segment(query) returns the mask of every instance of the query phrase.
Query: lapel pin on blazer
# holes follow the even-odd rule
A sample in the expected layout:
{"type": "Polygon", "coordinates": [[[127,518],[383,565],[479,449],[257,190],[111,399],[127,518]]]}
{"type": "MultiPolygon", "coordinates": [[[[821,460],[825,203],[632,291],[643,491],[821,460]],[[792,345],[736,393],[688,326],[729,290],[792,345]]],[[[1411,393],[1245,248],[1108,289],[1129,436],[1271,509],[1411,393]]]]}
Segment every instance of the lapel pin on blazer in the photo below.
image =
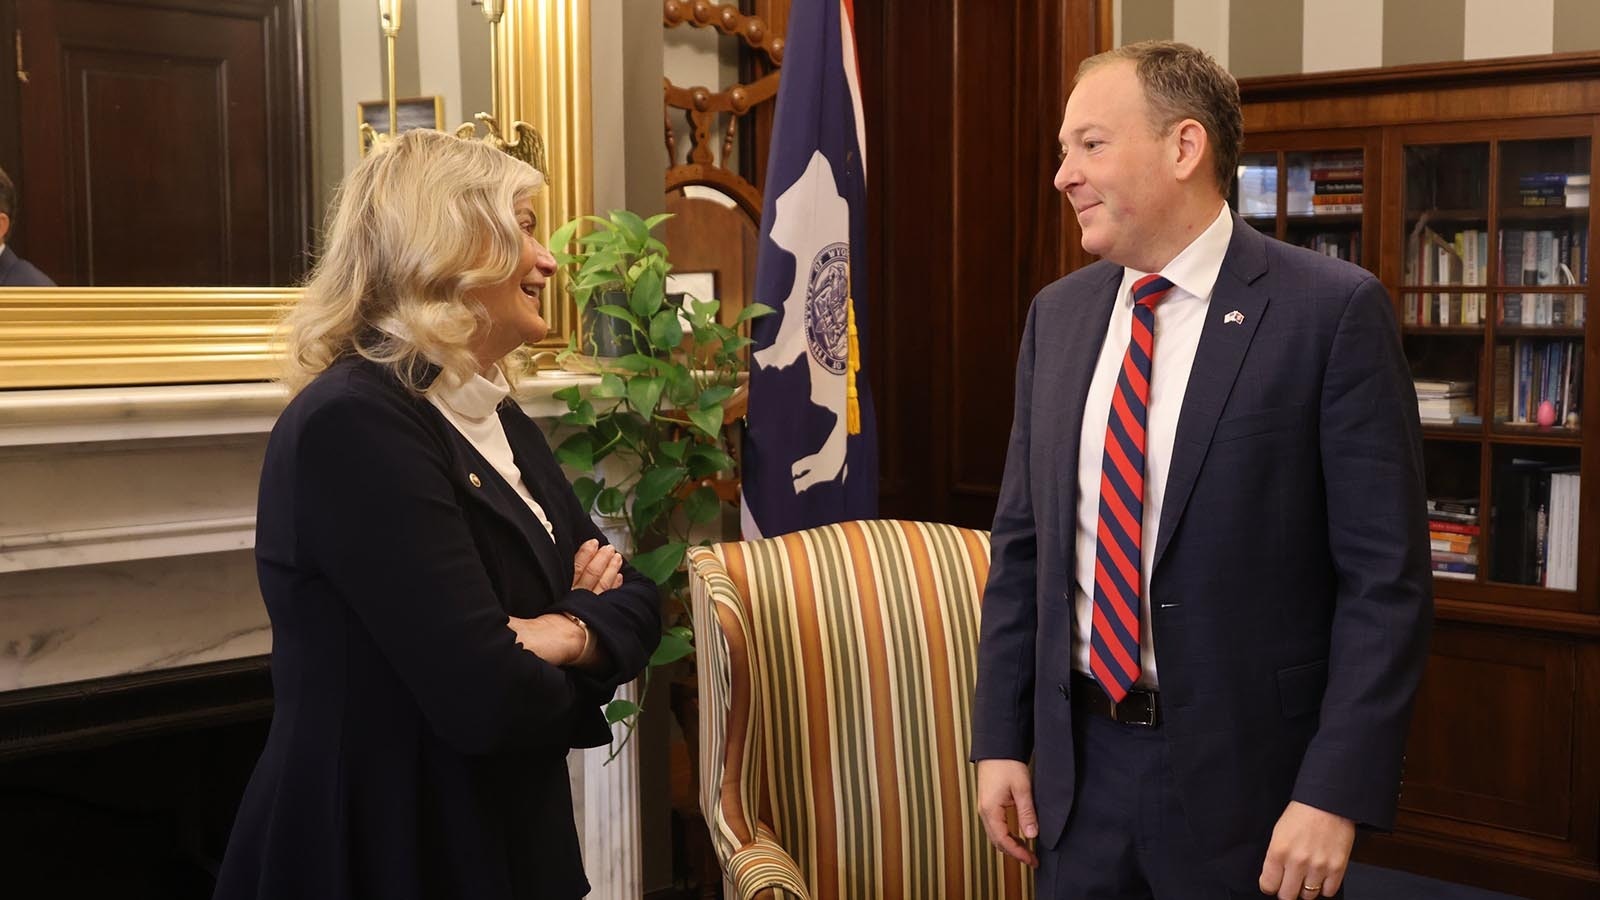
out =
{"type": "Polygon", "coordinates": [[[1232,310],[1223,317],[1224,324],[1242,325],[1245,320],[1244,314],[1238,310],[1232,310]]]}
{"type": "Polygon", "coordinates": [[[471,484],[476,488],[481,488],[481,480],[477,474],[469,472],[468,479],[471,484]]]}

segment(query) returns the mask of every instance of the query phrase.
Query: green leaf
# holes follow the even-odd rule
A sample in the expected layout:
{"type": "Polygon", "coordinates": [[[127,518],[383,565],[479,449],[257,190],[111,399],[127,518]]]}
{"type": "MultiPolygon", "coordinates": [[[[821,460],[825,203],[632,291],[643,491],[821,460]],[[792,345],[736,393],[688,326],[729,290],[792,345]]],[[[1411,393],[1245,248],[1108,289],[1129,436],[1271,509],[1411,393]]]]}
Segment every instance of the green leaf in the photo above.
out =
{"type": "Polygon", "coordinates": [[[662,443],[659,448],[663,456],[675,462],[682,462],[690,442],[689,438],[683,438],[676,441],[662,443]]]}
{"type": "Polygon", "coordinates": [[[574,385],[558,390],[551,395],[555,398],[568,404],[570,408],[576,408],[576,405],[582,401],[581,393],[578,386],[574,385]]]}
{"type": "Polygon", "coordinates": [[[620,490],[614,487],[605,487],[598,495],[596,499],[596,511],[605,516],[614,516],[621,512],[624,502],[624,496],[620,490]]]}
{"type": "Polygon", "coordinates": [[[618,399],[626,396],[626,388],[622,379],[614,373],[606,373],[601,376],[601,382],[593,390],[591,396],[597,399],[618,399]]]}
{"type": "MultiPolygon", "coordinates": [[[[578,277],[578,282],[574,283],[573,290],[592,291],[602,288],[618,287],[622,283],[617,274],[609,269],[593,269],[587,262],[578,277]]],[[[595,259],[590,258],[590,264],[595,259]]]]}
{"type": "Polygon", "coordinates": [[[683,625],[677,625],[664,630],[664,633],[678,636],[683,640],[692,644],[693,640],[693,631],[689,626],[683,625]]]}
{"type": "Polygon", "coordinates": [[[721,503],[720,499],[712,488],[705,486],[701,486],[691,493],[685,502],[684,507],[685,515],[692,524],[701,524],[715,520],[719,516],[721,503]]]}
{"type": "Polygon", "coordinates": [[[596,424],[597,419],[594,407],[589,401],[582,401],[578,408],[560,417],[558,421],[564,425],[578,427],[586,427],[596,424]]]}
{"type": "Polygon", "coordinates": [[[658,225],[674,216],[672,213],[660,213],[647,218],[643,223],[647,231],[653,231],[658,225]]]}
{"type": "Polygon", "coordinates": [[[775,309],[765,304],[757,302],[748,305],[740,312],[735,324],[738,325],[755,318],[762,317],[775,313],[775,309]]]}
{"type": "Polygon", "coordinates": [[[672,499],[665,499],[650,503],[636,502],[631,510],[633,531],[640,534],[652,532],[657,521],[667,512],[673,504],[672,499]]]}
{"type": "Polygon", "coordinates": [[[642,248],[645,242],[649,237],[648,233],[649,229],[645,222],[636,214],[626,209],[619,209],[610,211],[611,221],[624,230],[628,238],[629,244],[636,252],[642,248]]]}
{"type": "Polygon", "coordinates": [[[666,497],[683,481],[687,474],[687,470],[683,466],[663,466],[645,471],[635,487],[635,495],[639,503],[654,503],[666,497]]]}
{"type": "Polygon", "coordinates": [[[608,703],[605,709],[605,716],[608,724],[614,725],[638,714],[641,710],[637,704],[624,699],[614,699],[608,703]]]}
{"type": "Polygon", "coordinates": [[[641,328],[639,320],[635,317],[631,311],[623,307],[612,305],[603,305],[596,308],[598,313],[610,316],[628,322],[636,328],[641,328]]]}
{"type": "Polygon", "coordinates": [[[613,365],[629,372],[641,374],[654,368],[656,361],[646,355],[635,352],[611,361],[613,365]]]}
{"type": "Polygon", "coordinates": [[[576,229],[580,226],[582,220],[574,219],[560,226],[556,231],[552,233],[547,244],[548,249],[559,252],[565,251],[571,242],[576,229]]]}
{"type": "Polygon", "coordinates": [[[721,472],[730,471],[734,468],[734,461],[728,454],[713,446],[706,444],[699,444],[692,448],[687,455],[687,461],[690,468],[690,475],[694,478],[706,478],[721,472]]]}
{"type": "Polygon", "coordinates": [[[664,283],[660,273],[654,266],[644,268],[639,274],[633,285],[629,298],[630,308],[642,319],[652,317],[661,309],[664,299],[664,283]]]}
{"type": "Polygon", "coordinates": [[[688,545],[683,542],[671,542],[653,551],[635,556],[630,562],[635,569],[659,585],[664,584],[683,562],[688,545]]]}
{"type": "Polygon", "coordinates": [[[716,407],[720,409],[722,405],[734,392],[732,387],[725,385],[714,385],[703,392],[699,398],[698,405],[701,409],[716,407]]]}
{"type": "Polygon", "coordinates": [[[590,511],[596,498],[603,488],[603,482],[584,476],[573,481],[573,489],[585,514],[590,511]]]}
{"type": "Polygon", "coordinates": [[[627,394],[629,403],[637,413],[647,416],[654,415],[664,387],[664,379],[658,377],[638,377],[630,380],[627,386],[627,394]]]}
{"type": "Polygon", "coordinates": [[[556,459],[563,464],[582,471],[592,471],[594,464],[594,442],[588,433],[574,434],[565,440],[555,451],[556,459]]]}
{"type": "Polygon", "coordinates": [[[652,346],[663,349],[676,348],[682,341],[684,336],[682,326],[676,311],[671,309],[667,309],[656,314],[650,324],[650,334],[652,346]]]}
{"type": "Polygon", "coordinates": [[[709,409],[696,409],[688,411],[689,417],[696,427],[705,434],[714,439],[719,437],[722,423],[723,411],[719,408],[714,407],[709,409]]]}
{"type": "Polygon", "coordinates": [[[662,635],[659,644],[651,656],[649,663],[652,667],[666,665],[684,658],[694,651],[692,644],[678,635],[668,633],[662,635]]]}
{"type": "Polygon", "coordinates": [[[724,340],[722,346],[723,351],[731,355],[736,354],[741,350],[754,343],[753,339],[738,336],[730,338],[724,340]]]}

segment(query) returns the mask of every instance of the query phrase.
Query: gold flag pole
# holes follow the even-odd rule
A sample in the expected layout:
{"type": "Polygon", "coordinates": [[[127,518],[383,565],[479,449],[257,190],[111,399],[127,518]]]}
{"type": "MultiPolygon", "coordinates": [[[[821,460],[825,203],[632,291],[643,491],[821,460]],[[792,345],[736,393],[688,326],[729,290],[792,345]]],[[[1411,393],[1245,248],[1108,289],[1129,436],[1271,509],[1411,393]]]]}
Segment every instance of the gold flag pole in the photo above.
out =
{"type": "Polygon", "coordinates": [[[359,127],[361,154],[365,155],[374,145],[398,135],[398,115],[397,104],[395,43],[402,26],[403,12],[403,0],[378,0],[381,27],[386,39],[387,72],[388,134],[380,134],[369,124],[363,121],[359,127]]]}

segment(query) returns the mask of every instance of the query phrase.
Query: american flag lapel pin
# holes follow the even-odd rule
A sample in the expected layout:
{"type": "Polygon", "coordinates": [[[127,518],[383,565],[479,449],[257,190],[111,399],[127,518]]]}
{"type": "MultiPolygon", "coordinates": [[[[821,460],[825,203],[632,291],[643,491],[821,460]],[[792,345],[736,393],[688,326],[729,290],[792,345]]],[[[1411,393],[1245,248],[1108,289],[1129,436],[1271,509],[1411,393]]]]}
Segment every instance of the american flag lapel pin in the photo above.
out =
{"type": "Polygon", "coordinates": [[[1224,324],[1242,325],[1245,320],[1244,314],[1238,310],[1234,310],[1227,313],[1223,318],[1224,324]]]}

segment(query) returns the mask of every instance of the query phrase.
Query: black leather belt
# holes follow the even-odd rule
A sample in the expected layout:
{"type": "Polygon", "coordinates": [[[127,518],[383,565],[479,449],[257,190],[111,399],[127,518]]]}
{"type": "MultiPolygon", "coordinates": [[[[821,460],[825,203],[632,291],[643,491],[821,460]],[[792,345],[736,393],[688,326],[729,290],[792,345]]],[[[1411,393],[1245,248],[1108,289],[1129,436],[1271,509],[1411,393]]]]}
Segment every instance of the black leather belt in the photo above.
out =
{"type": "Polygon", "coordinates": [[[1131,689],[1122,701],[1114,705],[1097,680],[1074,670],[1071,681],[1071,699],[1075,710],[1085,711],[1122,724],[1146,727],[1159,727],[1162,719],[1160,705],[1159,692],[1136,688],[1131,689]]]}

